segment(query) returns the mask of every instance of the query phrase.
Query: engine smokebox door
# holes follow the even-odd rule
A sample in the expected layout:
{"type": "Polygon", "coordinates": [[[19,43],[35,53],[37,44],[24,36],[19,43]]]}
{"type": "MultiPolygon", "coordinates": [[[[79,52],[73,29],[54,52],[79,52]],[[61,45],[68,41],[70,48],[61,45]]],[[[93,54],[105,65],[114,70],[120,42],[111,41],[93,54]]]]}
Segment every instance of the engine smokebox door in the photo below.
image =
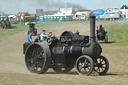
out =
{"type": "Polygon", "coordinates": [[[56,63],[65,63],[65,53],[64,55],[62,47],[56,47],[55,60],[56,63]]]}

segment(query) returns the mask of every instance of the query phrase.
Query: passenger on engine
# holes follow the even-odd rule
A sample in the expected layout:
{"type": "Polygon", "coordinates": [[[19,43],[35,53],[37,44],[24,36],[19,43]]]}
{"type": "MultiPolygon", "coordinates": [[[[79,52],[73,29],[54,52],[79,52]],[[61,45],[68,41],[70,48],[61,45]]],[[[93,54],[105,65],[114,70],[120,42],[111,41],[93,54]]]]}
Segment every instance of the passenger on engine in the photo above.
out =
{"type": "Polygon", "coordinates": [[[46,32],[45,34],[46,30],[42,30],[42,34],[40,36],[40,42],[44,41],[47,37],[47,36],[46,32]]]}
{"type": "Polygon", "coordinates": [[[38,35],[37,36],[34,42],[40,42],[40,34],[38,35]]]}
{"type": "Polygon", "coordinates": [[[31,30],[27,36],[27,44],[29,44],[33,43],[32,38],[33,32],[31,30]]]}
{"type": "Polygon", "coordinates": [[[52,32],[49,32],[48,37],[53,37],[52,34],[52,32]]]}

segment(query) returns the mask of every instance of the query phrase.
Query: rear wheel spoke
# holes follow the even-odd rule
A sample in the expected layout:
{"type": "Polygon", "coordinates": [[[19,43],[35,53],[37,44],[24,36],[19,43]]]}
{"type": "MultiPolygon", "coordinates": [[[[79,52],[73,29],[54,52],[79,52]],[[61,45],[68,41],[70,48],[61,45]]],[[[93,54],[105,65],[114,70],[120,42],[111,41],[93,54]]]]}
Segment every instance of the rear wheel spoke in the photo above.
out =
{"type": "Polygon", "coordinates": [[[38,71],[38,65],[36,63],[36,71],[38,71]]]}
{"type": "Polygon", "coordinates": [[[43,51],[39,51],[41,52],[37,55],[39,56],[43,56],[44,54],[44,52],[43,51]]]}
{"type": "Polygon", "coordinates": [[[41,63],[39,63],[40,68],[44,67],[43,66],[43,64],[41,63]]]}
{"type": "Polygon", "coordinates": [[[31,68],[31,70],[32,68],[33,70],[36,65],[36,63],[34,63],[34,64],[31,68]]]}
{"type": "Polygon", "coordinates": [[[34,53],[30,51],[29,53],[32,55],[34,55],[34,53]]]}

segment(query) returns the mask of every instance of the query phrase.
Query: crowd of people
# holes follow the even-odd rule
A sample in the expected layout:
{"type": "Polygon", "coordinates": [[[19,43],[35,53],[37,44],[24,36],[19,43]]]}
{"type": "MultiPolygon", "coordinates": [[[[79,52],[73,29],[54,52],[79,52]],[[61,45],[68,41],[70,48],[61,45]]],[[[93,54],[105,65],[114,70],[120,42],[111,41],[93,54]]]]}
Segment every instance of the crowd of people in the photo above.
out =
{"type": "MultiPolygon", "coordinates": [[[[46,35],[46,30],[42,30],[41,34],[38,35],[34,42],[41,42],[46,40],[47,38],[48,37],[52,37],[52,32],[49,32],[48,36],[47,33],[46,35]]],[[[32,37],[33,33],[31,30],[27,36],[27,43],[29,44],[33,43],[32,37]]]]}

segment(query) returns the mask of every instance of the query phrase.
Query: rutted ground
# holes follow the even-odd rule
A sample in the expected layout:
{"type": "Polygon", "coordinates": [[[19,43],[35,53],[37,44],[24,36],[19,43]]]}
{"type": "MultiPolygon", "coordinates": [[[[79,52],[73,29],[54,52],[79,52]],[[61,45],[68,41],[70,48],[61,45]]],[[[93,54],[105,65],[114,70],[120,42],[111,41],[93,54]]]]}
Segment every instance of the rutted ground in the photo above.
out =
{"type": "MultiPolygon", "coordinates": [[[[70,73],[66,74],[57,74],[51,69],[45,74],[39,75],[30,73],[27,69],[25,65],[24,56],[22,50],[23,52],[23,44],[26,40],[26,35],[27,29],[21,32],[17,33],[16,33],[12,35],[1,38],[0,39],[0,85],[45,85],[43,84],[52,85],[72,85],[70,84],[79,85],[86,85],[84,84],[91,85],[109,85],[107,84],[116,85],[126,85],[128,82],[128,68],[127,70],[128,64],[128,49],[127,51],[128,46],[119,46],[114,43],[110,43],[106,44],[104,43],[100,43],[103,49],[103,51],[102,55],[106,56],[109,61],[110,65],[110,68],[106,76],[81,76],[77,74],[76,69],[73,69],[70,73]]],[[[41,30],[46,29],[48,33],[49,32],[51,31],[57,36],[59,36],[63,31],[68,30],[75,32],[78,30],[80,31],[80,34],[89,35],[90,31],[90,23],[88,22],[65,22],[61,23],[55,23],[44,25],[43,24],[38,26],[38,32],[41,32],[41,30]]],[[[97,26],[102,23],[104,26],[109,28],[109,25],[112,25],[116,23],[118,23],[121,21],[97,21],[96,26],[97,26]]]]}

